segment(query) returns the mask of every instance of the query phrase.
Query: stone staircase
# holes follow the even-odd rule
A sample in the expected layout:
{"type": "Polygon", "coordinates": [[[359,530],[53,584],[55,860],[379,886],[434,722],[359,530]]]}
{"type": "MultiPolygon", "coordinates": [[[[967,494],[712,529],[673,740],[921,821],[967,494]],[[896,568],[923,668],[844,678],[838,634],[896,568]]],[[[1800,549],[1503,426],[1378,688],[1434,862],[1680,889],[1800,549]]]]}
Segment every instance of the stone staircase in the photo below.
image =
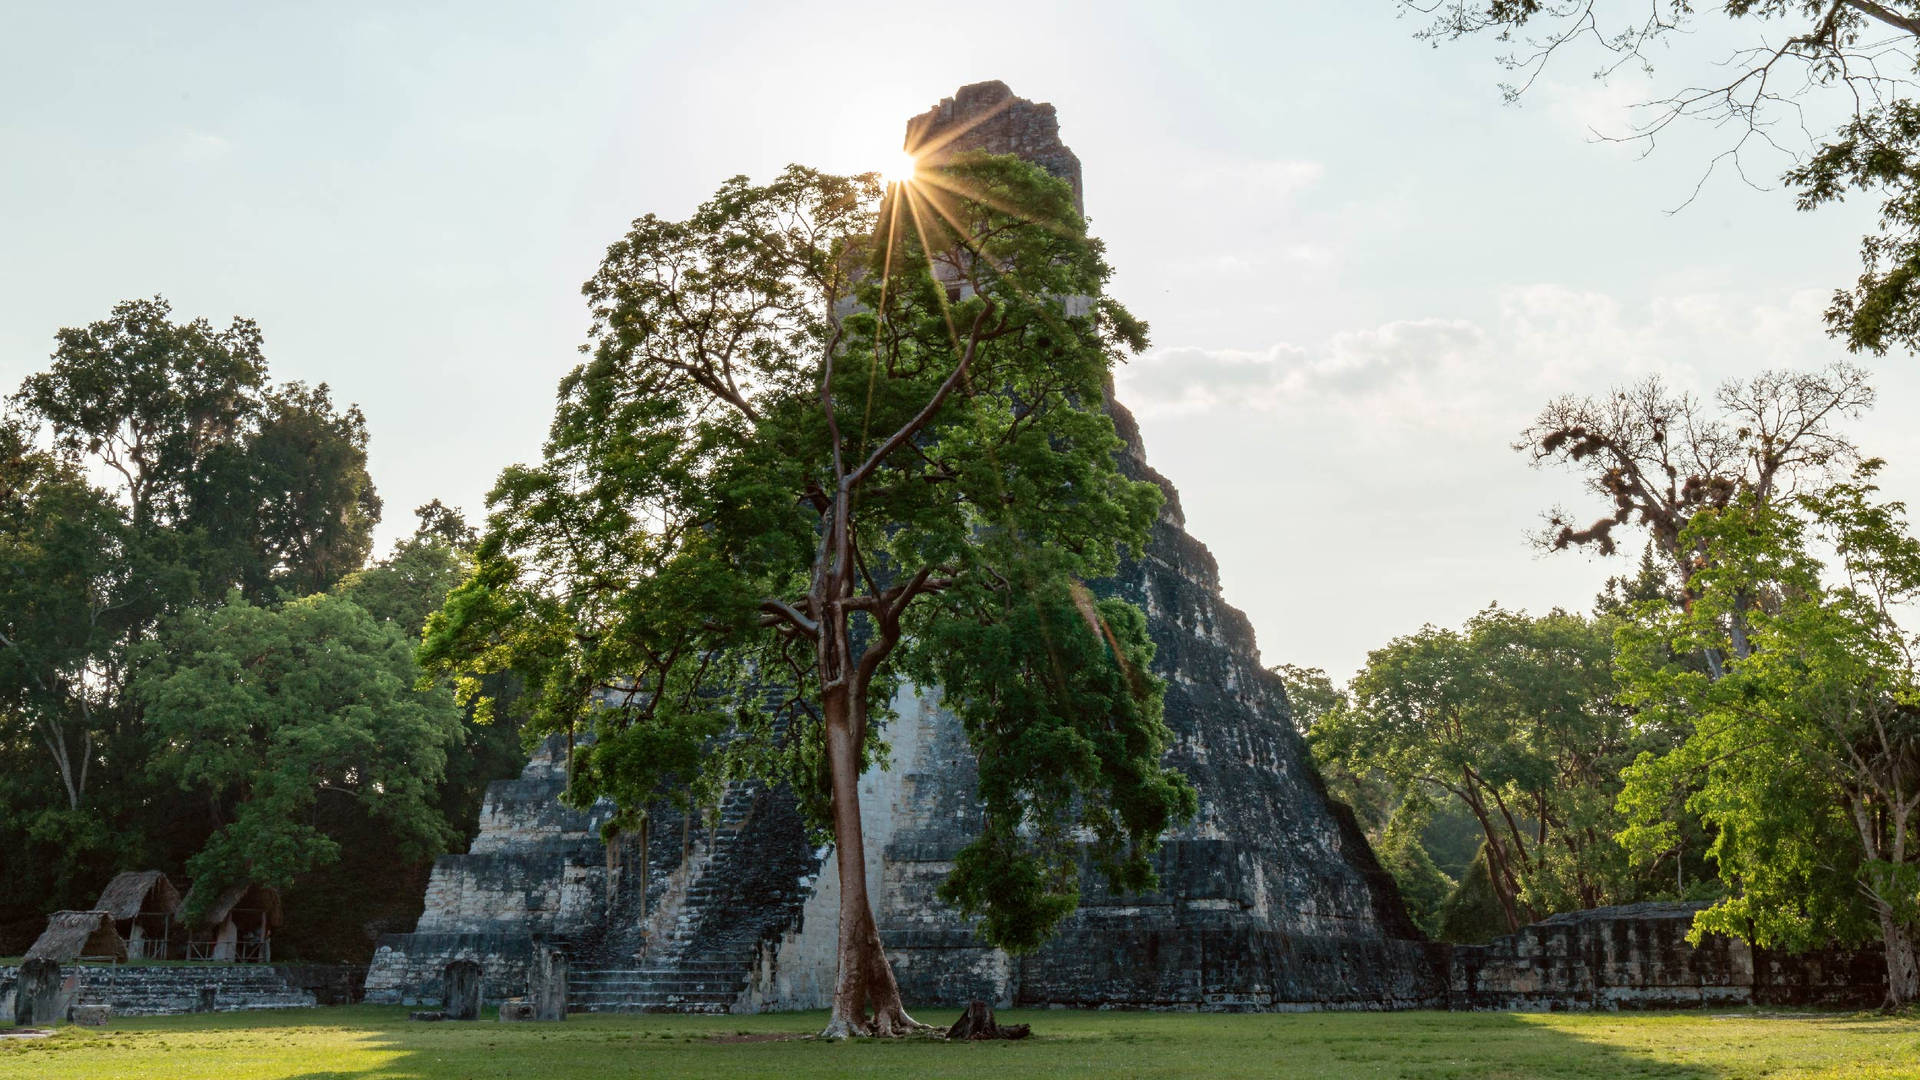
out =
{"type": "Polygon", "coordinates": [[[236,1011],[316,1006],[315,994],[291,985],[285,973],[270,965],[221,964],[217,965],[168,965],[84,966],[76,968],[78,993],[75,1003],[109,1005],[116,1016],[164,1015],[209,1011],[236,1011]]]}
{"type": "MultiPolygon", "coordinates": [[[[688,860],[680,888],[667,890],[659,907],[647,921],[630,962],[576,957],[568,992],[569,1005],[597,1012],[729,1012],[745,990],[762,944],[784,930],[804,899],[796,888],[795,855],[794,832],[800,828],[791,796],[756,782],[729,784],[704,847],[688,860]]],[[[599,957],[619,952],[602,948],[599,957]]]]}

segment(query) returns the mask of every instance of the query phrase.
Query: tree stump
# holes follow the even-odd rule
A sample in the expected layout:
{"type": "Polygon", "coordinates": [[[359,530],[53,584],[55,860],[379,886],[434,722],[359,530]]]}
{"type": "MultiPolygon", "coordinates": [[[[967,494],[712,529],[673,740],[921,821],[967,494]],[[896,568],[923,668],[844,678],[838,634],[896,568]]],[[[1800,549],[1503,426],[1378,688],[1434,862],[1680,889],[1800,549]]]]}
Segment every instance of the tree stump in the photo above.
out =
{"type": "Polygon", "coordinates": [[[475,1020],[479,1018],[481,985],[481,966],[472,960],[456,960],[446,965],[443,971],[443,1011],[448,1020],[475,1020]]]}
{"type": "Polygon", "coordinates": [[[946,1037],[950,1040],[1020,1039],[1030,1035],[1030,1024],[1001,1025],[997,1023],[991,1006],[985,1001],[973,1000],[955,1023],[948,1029],[946,1037]]]}
{"type": "Polygon", "coordinates": [[[62,977],[59,962],[44,958],[26,959],[20,966],[17,980],[14,1023],[21,1026],[54,1024],[62,1019],[59,1015],[62,993],[62,977]]]}
{"type": "Polygon", "coordinates": [[[565,1020],[567,1003],[568,959],[564,952],[552,946],[542,945],[535,947],[529,972],[529,999],[534,1011],[534,1019],[545,1021],[565,1020]]]}

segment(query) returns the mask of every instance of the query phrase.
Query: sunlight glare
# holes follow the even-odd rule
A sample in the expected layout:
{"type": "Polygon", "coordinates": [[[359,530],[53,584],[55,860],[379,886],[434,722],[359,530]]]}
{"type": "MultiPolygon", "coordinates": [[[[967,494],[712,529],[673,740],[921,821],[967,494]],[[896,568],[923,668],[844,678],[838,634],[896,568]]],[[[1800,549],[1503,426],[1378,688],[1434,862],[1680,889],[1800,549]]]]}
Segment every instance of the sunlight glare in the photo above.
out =
{"type": "Polygon", "coordinates": [[[915,177],[918,169],[917,160],[913,154],[902,150],[898,154],[896,159],[881,171],[883,178],[888,185],[912,181],[915,177]]]}

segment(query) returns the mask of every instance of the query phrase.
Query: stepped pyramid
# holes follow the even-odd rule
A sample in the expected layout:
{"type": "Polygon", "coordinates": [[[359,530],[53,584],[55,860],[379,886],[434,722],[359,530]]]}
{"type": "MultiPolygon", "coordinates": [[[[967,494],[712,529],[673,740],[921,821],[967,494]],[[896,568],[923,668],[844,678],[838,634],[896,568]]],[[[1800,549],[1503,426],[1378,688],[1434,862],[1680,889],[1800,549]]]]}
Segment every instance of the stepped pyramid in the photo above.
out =
{"type": "MultiPolygon", "coordinates": [[[[1122,405],[1110,401],[1130,475],[1155,481],[1168,496],[1145,553],[1100,587],[1142,606],[1158,649],[1155,668],[1167,681],[1166,718],[1176,737],[1168,758],[1196,783],[1200,815],[1169,838],[1156,859],[1162,886],[1149,895],[1112,895],[1094,875],[1084,880],[1082,906],[1050,944],[1016,959],[984,945],[934,891],[979,823],[973,766],[959,723],[929,699],[904,691],[888,735],[894,766],[862,778],[862,806],[874,912],[910,1009],[965,1003],[1223,1009],[1395,1008],[1444,1003],[1444,954],[1420,935],[1347,808],[1330,800],[1292,724],[1283,686],[1262,666],[1248,619],[1222,599],[1213,556],[1186,531],[1177,491],[1147,464],[1137,425],[1122,405]]],[[[456,957],[480,961],[488,999],[522,994],[531,947],[540,939],[563,945],[573,957],[570,1003],[602,1010],[721,1011],[826,1007],[831,994],[837,927],[837,883],[827,851],[810,849],[790,793],[755,785],[732,789],[714,821],[661,820],[638,873],[639,852],[625,839],[611,850],[597,838],[610,807],[564,808],[564,748],[550,739],[519,778],[490,786],[473,850],[437,862],[416,933],[383,937],[366,985],[369,1001],[435,1001],[442,967],[456,957]]],[[[999,81],[969,85],[908,124],[909,145],[1019,153],[1083,189],[1078,158],[1061,142],[1054,107],[1020,99],[999,81]]]]}

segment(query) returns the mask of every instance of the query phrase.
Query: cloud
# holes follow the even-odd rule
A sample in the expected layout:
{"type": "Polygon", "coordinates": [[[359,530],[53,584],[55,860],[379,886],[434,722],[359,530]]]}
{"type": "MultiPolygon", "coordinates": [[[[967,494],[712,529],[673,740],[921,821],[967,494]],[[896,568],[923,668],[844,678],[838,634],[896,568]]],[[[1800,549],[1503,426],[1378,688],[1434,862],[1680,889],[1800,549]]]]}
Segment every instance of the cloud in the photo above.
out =
{"type": "Polygon", "coordinates": [[[1142,417],[1216,415],[1226,425],[1257,414],[1342,415],[1375,427],[1469,430],[1493,421],[1521,423],[1548,398],[1565,393],[1598,393],[1656,371],[1703,394],[1728,377],[1767,367],[1810,367],[1829,362],[1836,351],[1817,331],[1822,296],[1812,290],[1759,301],[1742,294],[1708,291],[1675,294],[1632,305],[1609,294],[1546,283],[1503,289],[1487,324],[1461,319],[1406,319],[1335,333],[1312,345],[1281,341],[1261,348],[1170,347],[1149,351],[1116,374],[1118,394],[1142,417]]]}
{"type": "Polygon", "coordinates": [[[1322,162],[1306,160],[1266,160],[1262,161],[1226,161],[1197,164],[1179,174],[1179,185],[1189,196],[1208,195],[1244,200],[1287,201],[1317,183],[1326,172],[1322,162]]]}
{"type": "Polygon", "coordinates": [[[1260,350],[1173,348],[1152,351],[1128,364],[1116,377],[1120,395],[1143,416],[1180,415],[1217,410],[1225,412],[1272,412],[1309,405],[1317,407],[1377,408],[1388,396],[1428,394],[1426,383],[1444,371],[1471,366],[1473,355],[1485,347],[1485,333],[1466,321],[1428,319],[1391,322],[1374,328],[1337,334],[1312,351],[1286,342],[1260,350]]]}
{"type": "Polygon", "coordinates": [[[180,162],[190,165],[206,165],[225,158],[231,153],[233,146],[231,141],[217,134],[198,131],[188,131],[179,136],[175,143],[174,154],[180,162]]]}

